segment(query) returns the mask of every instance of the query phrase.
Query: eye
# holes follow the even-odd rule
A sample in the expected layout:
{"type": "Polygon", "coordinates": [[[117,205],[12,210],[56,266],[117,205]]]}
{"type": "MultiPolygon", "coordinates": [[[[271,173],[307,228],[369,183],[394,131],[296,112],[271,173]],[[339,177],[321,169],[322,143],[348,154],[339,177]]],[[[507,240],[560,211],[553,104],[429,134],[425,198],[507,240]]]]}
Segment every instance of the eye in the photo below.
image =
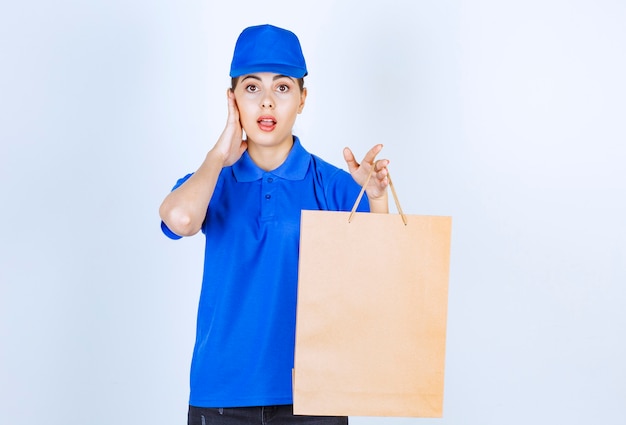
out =
{"type": "Polygon", "coordinates": [[[281,93],[285,93],[289,91],[290,87],[286,84],[281,84],[277,87],[277,91],[281,93]]]}
{"type": "Polygon", "coordinates": [[[250,84],[251,85],[247,85],[245,89],[246,89],[246,91],[250,93],[254,93],[258,91],[259,89],[256,85],[250,84]]]}

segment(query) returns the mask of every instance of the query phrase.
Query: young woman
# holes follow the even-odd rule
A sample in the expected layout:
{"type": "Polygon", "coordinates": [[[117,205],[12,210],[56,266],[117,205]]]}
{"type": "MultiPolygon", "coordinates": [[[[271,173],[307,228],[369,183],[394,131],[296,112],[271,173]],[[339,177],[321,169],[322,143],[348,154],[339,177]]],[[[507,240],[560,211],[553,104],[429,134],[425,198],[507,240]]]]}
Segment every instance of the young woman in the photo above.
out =
{"type": "Polygon", "coordinates": [[[195,234],[202,230],[206,237],[204,273],[198,312],[196,340],[191,369],[191,388],[188,424],[263,424],[271,420],[273,424],[313,423],[318,424],[346,424],[348,418],[293,416],[292,408],[291,372],[293,368],[300,214],[303,209],[346,211],[351,209],[372,167],[374,171],[358,210],[384,213],[388,212],[387,185],[387,160],[374,161],[383,145],[374,146],[359,165],[349,148],[344,148],[344,155],[350,174],[307,152],[292,131],[297,116],[304,109],[307,93],[303,79],[308,73],[298,38],[290,31],[270,25],[247,27],[238,38],[231,66],[232,87],[227,91],[228,115],[225,129],[196,172],[183,177],[161,204],[160,213],[164,233],[174,239],[195,234]]]}

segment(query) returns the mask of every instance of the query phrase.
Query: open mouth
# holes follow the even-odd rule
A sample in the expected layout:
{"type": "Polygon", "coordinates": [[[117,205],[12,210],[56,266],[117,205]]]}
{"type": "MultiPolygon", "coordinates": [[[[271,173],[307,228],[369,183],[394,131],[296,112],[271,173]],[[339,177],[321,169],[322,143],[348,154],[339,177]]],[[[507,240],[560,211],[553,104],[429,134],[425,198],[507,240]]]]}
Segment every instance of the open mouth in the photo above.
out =
{"type": "Polygon", "coordinates": [[[260,129],[264,131],[272,131],[275,127],[277,123],[275,119],[273,117],[267,116],[261,116],[257,121],[258,124],[260,129]]]}

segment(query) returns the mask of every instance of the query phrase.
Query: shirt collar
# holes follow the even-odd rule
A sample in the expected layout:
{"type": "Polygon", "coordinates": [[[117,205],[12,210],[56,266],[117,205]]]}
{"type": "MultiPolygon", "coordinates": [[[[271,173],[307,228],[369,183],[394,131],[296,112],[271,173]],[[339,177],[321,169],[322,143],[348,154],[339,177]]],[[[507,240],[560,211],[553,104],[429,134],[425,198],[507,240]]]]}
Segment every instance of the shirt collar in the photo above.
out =
{"type": "MultiPolygon", "coordinates": [[[[269,172],[278,177],[288,180],[303,180],[308,170],[311,159],[311,155],[303,148],[298,138],[294,135],[294,143],[285,161],[277,168],[269,172]]],[[[267,172],[257,166],[246,151],[238,161],[232,167],[233,173],[237,182],[249,182],[261,179],[267,172]]]]}

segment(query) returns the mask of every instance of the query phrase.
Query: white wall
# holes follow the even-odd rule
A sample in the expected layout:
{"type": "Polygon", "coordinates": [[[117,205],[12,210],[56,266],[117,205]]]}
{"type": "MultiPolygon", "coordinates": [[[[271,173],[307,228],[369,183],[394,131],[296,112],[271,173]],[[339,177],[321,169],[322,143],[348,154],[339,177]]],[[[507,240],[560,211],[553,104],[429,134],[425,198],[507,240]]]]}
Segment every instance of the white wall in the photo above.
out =
{"type": "Polygon", "coordinates": [[[435,1],[237,1],[226,7],[205,1],[52,1],[16,2],[3,5],[0,14],[0,175],[2,183],[0,254],[0,423],[98,424],[185,423],[188,373],[201,271],[202,237],[172,243],[160,234],[157,207],[178,176],[195,169],[224,126],[230,57],[237,35],[245,26],[267,22],[293,29],[301,38],[310,69],[308,105],[295,128],[308,149],[342,166],[341,148],[348,144],[361,156],[372,145],[382,140],[405,212],[454,216],[444,419],[353,418],[353,424],[622,424],[626,387],[626,241],[626,162],[626,3],[617,0],[435,1]]]}

